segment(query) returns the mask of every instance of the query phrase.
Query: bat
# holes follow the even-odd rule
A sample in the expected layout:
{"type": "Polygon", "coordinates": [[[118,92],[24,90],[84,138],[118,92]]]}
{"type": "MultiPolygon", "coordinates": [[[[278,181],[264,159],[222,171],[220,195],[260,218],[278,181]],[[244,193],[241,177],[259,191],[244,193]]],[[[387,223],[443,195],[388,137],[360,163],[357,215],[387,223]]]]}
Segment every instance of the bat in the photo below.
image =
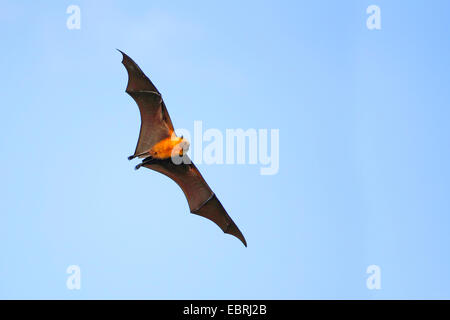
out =
{"type": "Polygon", "coordinates": [[[129,56],[119,50],[122,55],[122,63],[125,67],[128,74],[128,83],[125,91],[134,99],[139,108],[141,119],[140,133],[134,154],[128,157],[129,161],[135,158],[143,158],[142,162],[138,164],[135,168],[145,167],[165,175],[175,181],[182,190],[187,200],[191,213],[207,218],[217,224],[223,232],[235,236],[247,247],[246,240],[237,226],[228,214],[195,165],[191,161],[186,153],[189,147],[189,142],[182,137],[176,136],[172,122],[161,94],[150,80],[129,56]]]}

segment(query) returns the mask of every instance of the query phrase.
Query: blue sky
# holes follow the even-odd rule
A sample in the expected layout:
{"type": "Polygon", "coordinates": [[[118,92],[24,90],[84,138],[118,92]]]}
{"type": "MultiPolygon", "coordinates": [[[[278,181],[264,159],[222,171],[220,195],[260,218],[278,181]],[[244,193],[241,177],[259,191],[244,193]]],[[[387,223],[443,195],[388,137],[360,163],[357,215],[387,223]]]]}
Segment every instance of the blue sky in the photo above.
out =
{"type": "Polygon", "coordinates": [[[0,298],[24,298],[93,299],[97,298],[194,299],[337,299],[450,298],[450,222],[449,117],[450,45],[447,1],[326,1],[135,1],[101,1],[47,2],[3,1],[0,17],[2,88],[0,220],[0,298]],[[212,222],[190,214],[183,192],[169,178],[147,170],[134,171],[126,157],[134,151],[140,123],[137,106],[125,92],[127,77],[116,47],[128,53],[161,90],[175,126],[192,130],[194,121],[201,120],[205,129],[250,128],[280,129],[280,169],[277,175],[261,176],[257,165],[199,165],[199,169],[248,240],[248,248],[244,248],[238,240],[222,233],[212,222]],[[81,267],[81,290],[66,289],[66,268],[72,264],[81,267]],[[381,8],[382,30],[368,30],[366,8],[373,3],[381,8]],[[73,3],[81,8],[81,30],[66,29],[67,7],[73,3]],[[381,290],[368,290],[366,268],[374,264],[381,268],[381,290]]]}

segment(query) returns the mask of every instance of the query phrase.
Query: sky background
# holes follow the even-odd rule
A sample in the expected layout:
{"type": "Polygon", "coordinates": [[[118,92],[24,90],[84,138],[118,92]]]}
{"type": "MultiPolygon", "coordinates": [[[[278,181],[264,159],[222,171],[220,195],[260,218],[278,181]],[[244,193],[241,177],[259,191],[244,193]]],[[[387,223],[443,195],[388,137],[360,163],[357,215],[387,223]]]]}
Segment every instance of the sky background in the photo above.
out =
{"type": "Polygon", "coordinates": [[[450,298],[450,153],[449,149],[450,127],[450,34],[449,1],[134,1],[0,1],[1,70],[0,195],[0,298],[115,299],[336,299],[450,298]],[[198,165],[200,171],[246,237],[248,248],[207,220],[190,214],[183,192],[169,178],[145,169],[135,171],[126,157],[134,152],[140,125],[138,108],[125,91],[127,76],[116,48],[123,50],[135,60],[163,94],[175,127],[193,130],[194,120],[202,120],[204,128],[280,129],[280,167],[277,175],[260,176],[260,165],[198,165]],[[81,30],[68,30],[66,8],[73,3],[81,8],[81,30]],[[374,3],[381,8],[381,30],[368,30],[366,8],[374,3]],[[81,290],[69,290],[66,286],[68,265],[81,267],[81,290]],[[366,286],[368,265],[381,267],[381,290],[369,290],[366,286]]]}

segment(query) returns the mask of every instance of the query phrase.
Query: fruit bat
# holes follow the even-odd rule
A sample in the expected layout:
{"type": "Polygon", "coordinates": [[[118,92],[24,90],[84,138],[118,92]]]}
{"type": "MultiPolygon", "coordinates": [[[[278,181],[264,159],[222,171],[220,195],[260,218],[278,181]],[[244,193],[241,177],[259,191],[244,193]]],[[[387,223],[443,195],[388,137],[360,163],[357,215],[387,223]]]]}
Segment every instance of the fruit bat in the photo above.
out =
{"type": "Polygon", "coordinates": [[[176,182],[185,194],[191,213],[207,218],[217,224],[223,231],[236,237],[247,247],[246,239],[226,211],[199,171],[186,154],[189,144],[183,137],[177,137],[174,132],[174,128],[170,117],[161,94],[150,80],[133,60],[119,49],[123,56],[122,63],[128,72],[128,83],[125,91],[136,101],[140,111],[141,121],[140,132],[135,152],[127,159],[144,158],[142,162],[136,166],[136,170],[143,167],[162,173],[176,182]]]}

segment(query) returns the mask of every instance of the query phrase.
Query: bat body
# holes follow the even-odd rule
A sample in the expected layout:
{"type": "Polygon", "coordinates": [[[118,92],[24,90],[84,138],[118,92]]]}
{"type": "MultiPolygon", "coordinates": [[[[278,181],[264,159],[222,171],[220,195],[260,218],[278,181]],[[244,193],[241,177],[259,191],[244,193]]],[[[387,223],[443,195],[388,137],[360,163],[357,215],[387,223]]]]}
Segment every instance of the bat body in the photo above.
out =
{"type": "Polygon", "coordinates": [[[167,176],[177,183],[185,194],[191,213],[202,216],[216,223],[223,231],[236,237],[247,247],[246,241],[242,233],[227,213],[196,167],[189,158],[186,153],[189,147],[189,142],[182,137],[177,137],[174,132],[174,128],[161,94],[133,60],[124,53],[119,50],[123,56],[122,62],[128,72],[128,82],[126,91],[135,101],[139,107],[141,118],[141,127],[138,142],[134,154],[128,158],[130,160],[134,158],[145,158],[135,168],[145,167],[163,174],[167,176]]]}

